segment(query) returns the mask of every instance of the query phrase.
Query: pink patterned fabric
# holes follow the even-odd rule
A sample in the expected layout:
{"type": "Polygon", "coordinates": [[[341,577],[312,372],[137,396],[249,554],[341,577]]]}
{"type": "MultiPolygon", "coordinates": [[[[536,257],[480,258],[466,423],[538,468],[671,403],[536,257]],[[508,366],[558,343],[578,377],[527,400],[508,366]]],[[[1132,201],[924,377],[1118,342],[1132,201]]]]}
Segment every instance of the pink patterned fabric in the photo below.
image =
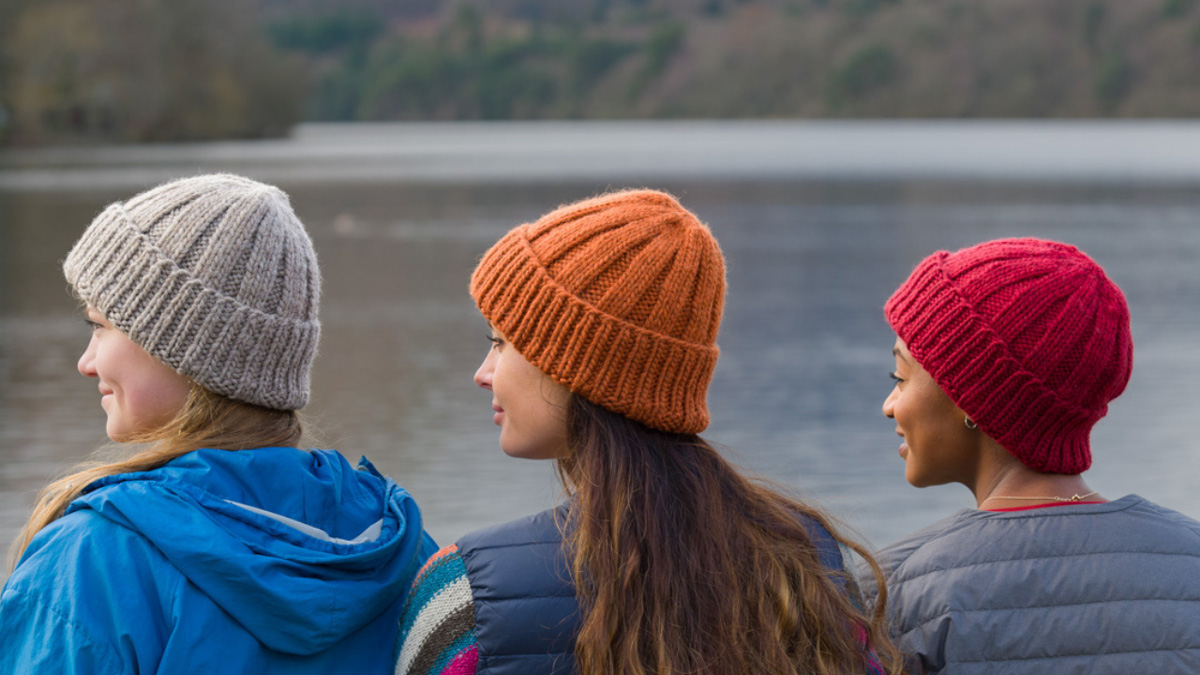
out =
{"type": "Polygon", "coordinates": [[[478,663],[478,646],[472,646],[458,655],[442,670],[442,675],[475,675],[478,663]]]}

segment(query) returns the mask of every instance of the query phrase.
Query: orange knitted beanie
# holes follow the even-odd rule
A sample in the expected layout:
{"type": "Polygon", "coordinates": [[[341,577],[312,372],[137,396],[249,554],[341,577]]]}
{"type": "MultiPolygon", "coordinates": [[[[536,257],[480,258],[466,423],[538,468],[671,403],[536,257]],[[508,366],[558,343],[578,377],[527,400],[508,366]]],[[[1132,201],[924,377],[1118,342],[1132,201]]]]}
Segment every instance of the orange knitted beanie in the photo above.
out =
{"type": "Polygon", "coordinates": [[[558,208],[535,222],[515,227],[486,253],[471,277],[470,291],[483,315],[530,363],[587,400],[661,431],[695,434],[709,424],[705,398],[718,355],[716,340],[724,299],[725,273],[721,249],[707,227],[668,194],[646,189],[611,193],[558,208]]]}

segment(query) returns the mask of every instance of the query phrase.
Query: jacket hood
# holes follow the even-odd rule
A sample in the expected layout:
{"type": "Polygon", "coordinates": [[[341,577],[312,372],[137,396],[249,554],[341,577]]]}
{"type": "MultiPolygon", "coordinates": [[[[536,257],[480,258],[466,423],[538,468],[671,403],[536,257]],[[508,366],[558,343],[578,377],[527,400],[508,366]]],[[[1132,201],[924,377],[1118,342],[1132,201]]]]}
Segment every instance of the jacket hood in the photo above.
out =
{"type": "Polygon", "coordinates": [[[423,532],[420,512],[412,496],[362,458],[356,471],[337,451],[305,451],[292,448],[264,448],[244,451],[200,450],[185,455],[156,470],[110,476],[93,483],[67,510],[89,509],[148,538],[183,575],[269,649],[300,655],[319,653],[374,619],[405,595],[423,561],[437,549],[432,539],[423,532]]]}

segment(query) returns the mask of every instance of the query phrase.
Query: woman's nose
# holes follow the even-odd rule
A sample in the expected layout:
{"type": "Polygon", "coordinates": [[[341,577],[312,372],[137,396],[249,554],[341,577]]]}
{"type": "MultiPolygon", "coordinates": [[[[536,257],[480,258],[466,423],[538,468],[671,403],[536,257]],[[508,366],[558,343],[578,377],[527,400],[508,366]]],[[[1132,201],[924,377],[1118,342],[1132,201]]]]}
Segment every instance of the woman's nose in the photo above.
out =
{"type": "Polygon", "coordinates": [[[882,406],[882,413],[889,418],[894,418],[894,401],[897,394],[897,389],[895,386],[885,400],[882,406]]]}
{"type": "Polygon", "coordinates": [[[77,368],[81,375],[88,377],[98,377],[94,364],[96,338],[93,336],[84,352],[79,359],[77,364],[77,368]]]}
{"type": "Polygon", "coordinates": [[[492,378],[494,367],[494,360],[495,350],[491,350],[474,375],[474,381],[476,385],[489,390],[492,388],[492,378]]]}

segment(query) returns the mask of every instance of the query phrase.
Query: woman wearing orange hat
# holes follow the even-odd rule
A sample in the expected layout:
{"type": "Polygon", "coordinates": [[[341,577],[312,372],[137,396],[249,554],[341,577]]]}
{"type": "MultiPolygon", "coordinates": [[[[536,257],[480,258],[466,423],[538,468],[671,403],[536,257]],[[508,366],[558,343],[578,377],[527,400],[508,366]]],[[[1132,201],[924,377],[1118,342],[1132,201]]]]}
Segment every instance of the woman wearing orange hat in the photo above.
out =
{"type": "Polygon", "coordinates": [[[503,452],[516,457],[555,460],[569,498],[560,508],[467,535],[432,558],[417,579],[403,622],[397,673],[693,673],[898,673],[898,656],[887,640],[880,618],[859,610],[838,544],[866,553],[838,536],[818,510],[747,480],[698,435],[708,424],[705,393],[715,367],[725,281],[723,257],[710,231],[668,194],[630,190],[568,205],[509,232],[484,255],[471,280],[470,292],[492,329],[491,348],[474,381],[489,392],[503,452]]]}
{"type": "Polygon", "coordinates": [[[1200,523],[1133,494],[1109,502],[1079,475],[1091,465],[1089,432],[1130,380],[1133,350],[1128,309],[1123,294],[1097,263],[1073,246],[1034,238],[989,241],[954,253],[940,251],[926,258],[886,304],[885,314],[895,333],[896,385],[882,406],[884,414],[895,421],[907,480],[916,487],[958,482],[972,490],[977,505],[893,544],[879,554],[891,592],[888,610],[903,649],[915,655],[926,673],[1200,673],[1200,523]]]}

